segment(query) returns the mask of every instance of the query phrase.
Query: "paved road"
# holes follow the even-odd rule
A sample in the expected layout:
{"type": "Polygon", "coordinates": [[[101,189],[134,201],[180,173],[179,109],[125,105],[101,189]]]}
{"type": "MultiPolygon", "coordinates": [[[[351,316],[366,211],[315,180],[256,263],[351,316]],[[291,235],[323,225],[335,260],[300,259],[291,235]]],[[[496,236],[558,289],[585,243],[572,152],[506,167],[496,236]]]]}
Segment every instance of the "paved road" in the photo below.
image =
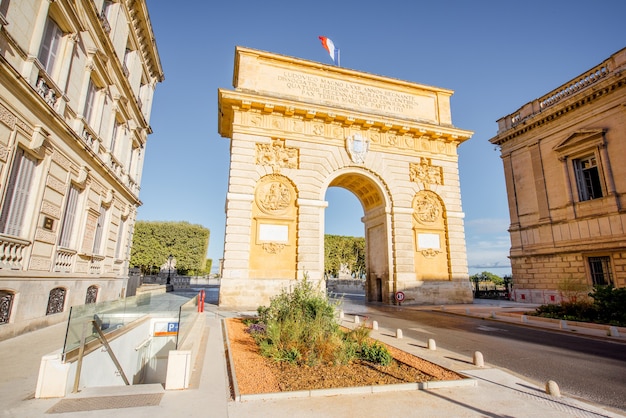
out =
{"type": "Polygon", "coordinates": [[[407,307],[392,307],[381,305],[364,305],[362,297],[348,296],[344,301],[344,311],[348,314],[360,314],[377,320],[380,327],[403,330],[404,335],[426,342],[432,337],[438,346],[471,358],[475,350],[483,353],[485,362],[511,371],[536,381],[540,386],[550,379],[556,381],[564,394],[626,411],[626,345],[531,328],[522,326],[407,307]]]}

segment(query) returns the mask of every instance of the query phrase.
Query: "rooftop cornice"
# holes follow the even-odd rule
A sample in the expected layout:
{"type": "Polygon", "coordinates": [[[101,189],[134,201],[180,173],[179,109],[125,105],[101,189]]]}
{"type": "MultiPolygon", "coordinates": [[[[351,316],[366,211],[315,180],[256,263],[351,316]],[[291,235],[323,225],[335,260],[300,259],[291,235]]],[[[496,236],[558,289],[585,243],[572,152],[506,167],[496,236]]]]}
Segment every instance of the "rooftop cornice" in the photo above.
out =
{"type": "Polygon", "coordinates": [[[472,131],[459,129],[452,126],[436,125],[431,123],[388,117],[381,115],[328,107],[320,105],[279,98],[264,96],[254,93],[242,91],[218,89],[220,118],[219,132],[223,137],[232,138],[232,124],[235,111],[246,112],[251,111],[263,114],[271,114],[297,118],[305,120],[315,120],[325,123],[334,123],[343,126],[358,127],[362,130],[374,130],[382,132],[392,131],[402,135],[421,137],[426,135],[430,137],[461,143],[467,140],[473,135],[472,131]]]}

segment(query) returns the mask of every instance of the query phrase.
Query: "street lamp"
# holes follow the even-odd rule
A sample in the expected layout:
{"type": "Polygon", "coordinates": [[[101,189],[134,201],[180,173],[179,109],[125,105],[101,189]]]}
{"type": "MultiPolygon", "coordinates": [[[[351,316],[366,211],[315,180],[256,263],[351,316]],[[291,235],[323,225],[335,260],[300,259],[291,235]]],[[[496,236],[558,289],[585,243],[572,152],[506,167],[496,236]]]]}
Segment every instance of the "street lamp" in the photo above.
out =
{"type": "Polygon", "coordinates": [[[166,284],[169,285],[171,284],[171,267],[173,256],[171,253],[168,258],[168,273],[167,280],[166,284]]]}

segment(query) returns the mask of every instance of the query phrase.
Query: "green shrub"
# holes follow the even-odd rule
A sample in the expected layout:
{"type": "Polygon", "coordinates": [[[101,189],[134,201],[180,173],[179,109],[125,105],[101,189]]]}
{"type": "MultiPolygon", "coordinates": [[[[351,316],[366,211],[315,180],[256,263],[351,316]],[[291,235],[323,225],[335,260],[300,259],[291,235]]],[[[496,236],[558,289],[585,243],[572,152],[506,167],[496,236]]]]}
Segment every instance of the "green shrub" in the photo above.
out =
{"type": "Polygon", "coordinates": [[[360,345],[359,356],[360,358],[366,361],[379,364],[383,366],[386,366],[390,364],[392,360],[392,357],[387,348],[377,342],[372,343],[364,342],[360,345]]]}
{"type": "Polygon", "coordinates": [[[615,288],[612,286],[598,286],[594,287],[594,292],[590,293],[589,296],[594,299],[594,305],[597,307],[598,319],[602,322],[614,325],[626,325],[626,288],[615,288]]]}
{"type": "Polygon", "coordinates": [[[385,347],[377,343],[371,344],[368,339],[370,329],[361,326],[347,333],[342,332],[335,316],[336,305],[328,300],[324,292],[314,286],[305,276],[303,280],[298,281],[291,291],[282,290],[280,294],[271,298],[269,306],[262,306],[257,309],[258,319],[255,324],[249,324],[248,330],[257,342],[263,355],[276,361],[285,361],[299,364],[314,365],[322,363],[329,364],[345,364],[357,358],[386,365],[393,359],[385,347]]]}
{"type": "Polygon", "coordinates": [[[545,305],[541,305],[535,310],[534,315],[551,318],[584,322],[594,322],[622,326],[626,326],[626,288],[619,288],[617,289],[612,286],[595,286],[593,292],[588,294],[594,302],[584,301],[566,301],[559,304],[545,305]]]}

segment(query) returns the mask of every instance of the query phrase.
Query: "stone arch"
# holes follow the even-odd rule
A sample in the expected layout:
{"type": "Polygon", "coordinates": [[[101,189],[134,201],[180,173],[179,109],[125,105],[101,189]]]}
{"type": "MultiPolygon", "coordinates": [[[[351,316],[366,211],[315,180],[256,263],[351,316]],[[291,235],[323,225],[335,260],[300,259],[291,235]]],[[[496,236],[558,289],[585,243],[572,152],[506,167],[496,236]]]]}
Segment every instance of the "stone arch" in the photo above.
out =
{"type": "Polygon", "coordinates": [[[365,292],[367,301],[388,302],[393,288],[389,265],[390,256],[390,228],[389,209],[392,205],[392,197],[386,184],[377,174],[361,167],[349,167],[335,171],[327,180],[323,189],[324,196],[329,187],[341,187],[353,193],[361,203],[364,213],[363,219],[366,248],[366,275],[365,292]]]}
{"type": "Polygon", "coordinates": [[[471,137],[472,132],[453,127],[450,109],[452,91],[311,62],[246,48],[236,47],[234,90],[219,89],[219,134],[231,140],[229,184],[226,200],[226,222],[219,306],[244,308],[267,304],[272,297],[304,276],[313,281],[323,281],[325,197],[328,187],[341,187],[354,193],[363,206],[366,241],[368,245],[367,300],[394,303],[394,294],[401,291],[407,295],[403,303],[467,303],[472,296],[468,278],[458,164],[458,146],[471,137]],[[442,215],[436,223],[424,223],[423,204],[435,202],[442,215]],[[436,268],[418,257],[437,259],[436,268]]]}

